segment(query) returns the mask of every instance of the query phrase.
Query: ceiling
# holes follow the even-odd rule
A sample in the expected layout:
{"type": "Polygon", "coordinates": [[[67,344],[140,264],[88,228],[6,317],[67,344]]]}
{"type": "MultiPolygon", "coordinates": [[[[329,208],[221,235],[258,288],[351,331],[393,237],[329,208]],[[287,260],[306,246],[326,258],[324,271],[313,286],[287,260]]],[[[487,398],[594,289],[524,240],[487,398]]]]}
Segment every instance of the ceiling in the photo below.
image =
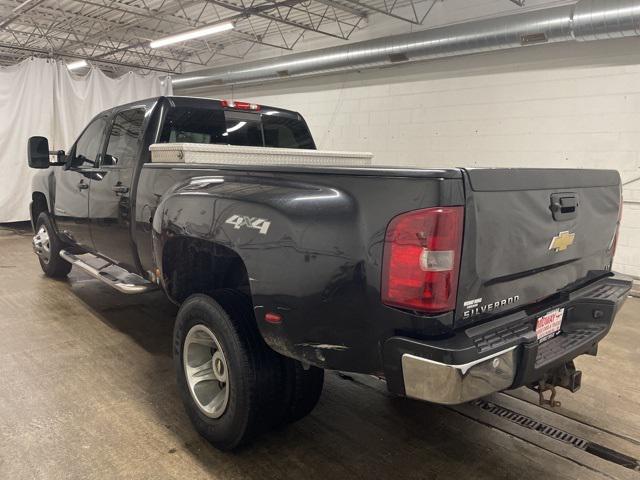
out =
{"type": "MultiPolygon", "coordinates": [[[[272,55],[294,51],[304,38],[323,37],[339,43],[367,28],[372,17],[383,17],[416,26],[423,24],[436,4],[447,0],[76,0],[0,0],[0,65],[11,65],[31,56],[60,58],[67,61],[85,59],[107,71],[118,73],[128,70],[155,71],[170,73],[179,73],[244,59],[258,47],[273,49],[272,55]],[[203,39],[193,40],[158,49],[151,49],[148,44],[153,40],[226,20],[235,21],[235,30],[203,39]]],[[[503,0],[505,4],[521,6],[524,0],[503,0]]]]}

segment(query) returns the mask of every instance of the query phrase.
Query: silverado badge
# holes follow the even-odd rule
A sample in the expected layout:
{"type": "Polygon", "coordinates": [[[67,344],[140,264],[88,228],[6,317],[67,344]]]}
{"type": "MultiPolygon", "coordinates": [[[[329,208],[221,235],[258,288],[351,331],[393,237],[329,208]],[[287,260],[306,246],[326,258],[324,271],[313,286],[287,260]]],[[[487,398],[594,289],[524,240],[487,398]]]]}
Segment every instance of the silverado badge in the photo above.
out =
{"type": "Polygon", "coordinates": [[[561,232],[556,236],[554,236],[550,244],[549,249],[557,252],[565,251],[569,246],[573,245],[575,238],[575,234],[568,231],[563,231],[565,232],[561,232]]]}

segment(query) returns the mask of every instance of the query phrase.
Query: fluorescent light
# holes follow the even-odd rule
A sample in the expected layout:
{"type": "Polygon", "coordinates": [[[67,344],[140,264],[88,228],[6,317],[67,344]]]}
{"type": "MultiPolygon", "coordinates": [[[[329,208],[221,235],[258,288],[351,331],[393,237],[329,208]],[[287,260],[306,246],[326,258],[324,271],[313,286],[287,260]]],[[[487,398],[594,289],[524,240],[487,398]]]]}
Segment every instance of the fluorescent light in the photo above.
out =
{"type": "Polygon", "coordinates": [[[74,70],[86,67],[88,66],[88,63],[84,60],[80,60],[78,61],[66,64],[68,70],[74,70]]]}
{"type": "Polygon", "coordinates": [[[233,29],[235,25],[231,22],[226,22],[194,30],[152,41],[149,45],[152,48],[159,48],[168,45],[182,42],[219,33],[233,29]]]}

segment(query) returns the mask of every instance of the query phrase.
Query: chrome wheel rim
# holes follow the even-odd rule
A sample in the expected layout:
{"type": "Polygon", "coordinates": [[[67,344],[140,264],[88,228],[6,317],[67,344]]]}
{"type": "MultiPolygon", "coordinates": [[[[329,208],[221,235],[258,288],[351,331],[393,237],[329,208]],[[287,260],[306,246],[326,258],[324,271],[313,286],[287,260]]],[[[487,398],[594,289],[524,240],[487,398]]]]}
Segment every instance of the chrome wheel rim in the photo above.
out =
{"type": "Polygon", "coordinates": [[[45,264],[49,263],[51,256],[51,251],[50,238],[46,226],[42,225],[33,239],[33,245],[35,253],[40,257],[45,264]]]}
{"type": "Polygon", "coordinates": [[[192,327],[186,335],[183,350],[183,368],[191,396],[202,413],[211,418],[219,418],[226,410],[229,399],[229,381],[226,357],[220,343],[214,333],[204,325],[199,324],[192,327]]]}

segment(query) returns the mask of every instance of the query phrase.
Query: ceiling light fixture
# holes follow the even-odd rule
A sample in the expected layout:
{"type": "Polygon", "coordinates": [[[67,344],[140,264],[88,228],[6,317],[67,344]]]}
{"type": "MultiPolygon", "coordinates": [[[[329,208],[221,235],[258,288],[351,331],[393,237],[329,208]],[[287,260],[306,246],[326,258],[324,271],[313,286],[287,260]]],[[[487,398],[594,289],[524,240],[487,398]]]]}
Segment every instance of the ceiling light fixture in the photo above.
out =
{"type": "Polygon", "coordinates": [[[66,66],[71,72],[71,70],[75,70],[89,66],[88,65],[88,63],[84,60],[80,60],[78,61],[66,64],[66,66]]]}
{"type": "Polygon", "coordinates": [[[234,28],[234,24],[231,22],[225,22],[178,34],[152,41],[149,45],[152,48],[160,48],[165,46],[190,40],[202,37],[204,37],[230,30],[234,28]]]}

